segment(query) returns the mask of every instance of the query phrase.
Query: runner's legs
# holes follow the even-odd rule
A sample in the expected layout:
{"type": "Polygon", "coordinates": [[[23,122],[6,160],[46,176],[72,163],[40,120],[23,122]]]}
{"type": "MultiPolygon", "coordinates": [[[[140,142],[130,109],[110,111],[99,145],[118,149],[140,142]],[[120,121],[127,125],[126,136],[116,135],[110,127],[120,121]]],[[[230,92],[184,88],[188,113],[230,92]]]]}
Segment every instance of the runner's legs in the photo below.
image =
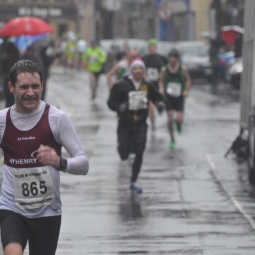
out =
{"type": "Polygon", "coordinates": [[[171,140],[171,142],[175,142],[174,135],[173,119],[173,113],[175,113],[171,110],[167,112],[168,118],[168,128],[171,140]]]}
{"type": "Polygon", "coordinates": [[[61,221],[61,216],[57,216],[34,218],[35,219],[26,218],[23,216],[14,212],[7,210],[0,210],[1,239],[5,255],[22,255],[27,243],[27,240],[29,240],[29,255],[55,255],[56,250],[59,236],[61,221]]]}
{"type": "Polygon", "coordinates": [[[182,131],[183,116],[183,112],[178,111],[177,114],[177,119],[176,123],[178,132],[181,133],[182,131]]]}
{"type": "Polygon", "coordinates": [[[155,108],[154,104],[150,101],[149,106],[149,114],[152,127],[152,131],[155,131],[155,108]]]}
{"type": "Polygon", "coordinates": [[[96,93],[98,85],[99,77],[101,73],[99,72],[95,72],[97,73],[90,73],[90,82],[91,86],[92,98],[93,100],[96,96],[96,93]]]}
{"type": "Polygon", "coordinates": [[[57,247],[60,229],[61,223],[61,216],[53,216],[49,217],[45,217],[30,219],[28,221],[29,230],[28,234],[29,246],[29,254],[32,255],[55,255],[57,247]]]}
{"type": "Polygon", "coordinates": [[[135,124],[134,128],[133,128],[131,137],[132,137],[131,141],[132,145],[132,152],[135,153],[136,156],[134,162],[132,166],[132,172],[131,183],[136,183],[137,180],[141,169],[141,167],[143,160],[143,154],[146,146],[147,134],[147,124],[145,123],[138,123],[140,124],[135,124]]]}

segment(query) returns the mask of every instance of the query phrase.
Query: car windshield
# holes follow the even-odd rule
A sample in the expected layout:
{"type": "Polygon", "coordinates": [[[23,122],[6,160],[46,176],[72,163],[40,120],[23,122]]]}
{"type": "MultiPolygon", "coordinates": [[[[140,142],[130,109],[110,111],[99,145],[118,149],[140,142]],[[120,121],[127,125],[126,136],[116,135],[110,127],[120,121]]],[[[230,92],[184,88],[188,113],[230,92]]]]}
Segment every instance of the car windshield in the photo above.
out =
{"type": "Polygon", "coordinates": [[[183,46],[176,47],[181,53],[183,56],[197,56],[204,57],[208,56],[208,52],[209,48],[207,45],[187,45],[183,46]]]}

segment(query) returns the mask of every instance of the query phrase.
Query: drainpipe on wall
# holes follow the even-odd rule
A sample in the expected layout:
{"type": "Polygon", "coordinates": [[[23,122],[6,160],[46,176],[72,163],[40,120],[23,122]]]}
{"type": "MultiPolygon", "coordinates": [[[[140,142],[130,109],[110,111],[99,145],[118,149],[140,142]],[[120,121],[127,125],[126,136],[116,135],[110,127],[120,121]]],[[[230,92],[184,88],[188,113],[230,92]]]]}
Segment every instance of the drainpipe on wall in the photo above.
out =
{"type": "Polygon", "coordinates": [[[190,16],[191,10],[190,0],[184,0],[186,4],[187,8],[186,15],[186,40],[189,41],[190,39],[190,26],[191,20],[190,16]]]}
{"type": "MultiPolygon", "coordinates": [[[[159,22],[158,23],[158,37],[159,41],[163,41],[164,39],[164,25],[162,20],[158,18],[159,22]]],[[[155,0],[156,13],[157,13],[161,4],[161,0],[155,0]]]]}

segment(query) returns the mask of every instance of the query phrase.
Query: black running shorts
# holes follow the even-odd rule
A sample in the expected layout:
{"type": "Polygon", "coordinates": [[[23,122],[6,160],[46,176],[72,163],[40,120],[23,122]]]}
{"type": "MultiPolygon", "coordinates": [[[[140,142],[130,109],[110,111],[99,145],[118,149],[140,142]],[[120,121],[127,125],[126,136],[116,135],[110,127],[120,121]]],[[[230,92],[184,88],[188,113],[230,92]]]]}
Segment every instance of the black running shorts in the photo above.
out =
{"type": "Polygon", "coordinates": [[[55,255],[56,250],[59,236],[61,221],[61,216],[56,216],[36,218],[27,218],[21,215],[11,211],[7,210],[0,210],[0,220],[1,234],[1,238],[3,249],[10,243],[18,243],[22,246],[23,252],[26,246],[28,240],[29,242],[29,255],[55,255]]]}
{"type": "Polygon", "coordinates": [[[99,79],[99,77],[102,73],[102,71],[98,71],[100,72],[92,72],[96,79],[99,79]]]}
{"type": "Polygon", "coordinates": [[[166,110],[168,111],[172,111],[183,112],[184,110],[184,97],[180,96],[182,97],[173,97],[167,96],[166,100],[165,101],[166,110]]]}

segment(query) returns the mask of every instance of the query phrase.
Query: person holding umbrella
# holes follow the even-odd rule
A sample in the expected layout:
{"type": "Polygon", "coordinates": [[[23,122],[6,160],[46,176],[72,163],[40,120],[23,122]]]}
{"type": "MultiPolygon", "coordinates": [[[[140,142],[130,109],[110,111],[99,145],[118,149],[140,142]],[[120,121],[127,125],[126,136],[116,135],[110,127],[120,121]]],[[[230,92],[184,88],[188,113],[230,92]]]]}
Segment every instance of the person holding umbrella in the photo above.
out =
{"type": "Polygon", "coordinates": [[[8,87],[9,77],[9,73],[11,68],[19,59],[19,52],[17,48],[14,43],[8,41],[2,45],[3,48],[1,52],[0,70],[2,81],[5,98],[5,106],[8,107],[12,106],[14,103],[14,98],[12,92],[11,94],[8,87]]]}

